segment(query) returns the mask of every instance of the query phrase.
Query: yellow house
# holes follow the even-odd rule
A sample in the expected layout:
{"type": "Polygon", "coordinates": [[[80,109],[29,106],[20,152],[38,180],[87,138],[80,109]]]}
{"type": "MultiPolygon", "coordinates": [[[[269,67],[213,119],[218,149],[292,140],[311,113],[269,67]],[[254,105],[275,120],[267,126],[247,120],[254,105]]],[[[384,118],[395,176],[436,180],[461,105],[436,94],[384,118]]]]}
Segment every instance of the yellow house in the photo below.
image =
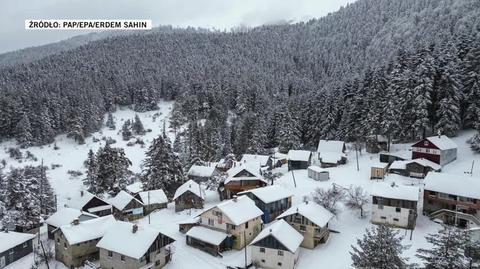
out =
{"type": "Polygon", "coordinates": [[[371,179],[384,179],[385,176],[387,172],[388,167],[388,163],[383,163],[379,162],[379,163],[372,164],[371,169],[371,179]]]}

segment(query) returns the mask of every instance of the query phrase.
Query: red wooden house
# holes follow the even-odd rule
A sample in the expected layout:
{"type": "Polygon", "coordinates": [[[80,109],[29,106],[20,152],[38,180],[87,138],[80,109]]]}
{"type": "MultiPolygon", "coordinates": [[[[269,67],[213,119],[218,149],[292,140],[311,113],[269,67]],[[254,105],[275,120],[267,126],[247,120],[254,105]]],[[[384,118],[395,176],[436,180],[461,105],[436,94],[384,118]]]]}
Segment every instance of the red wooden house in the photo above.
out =
{"type": "Polygon", "coordinates": [[[424,158],[440,165],[445,165],[453,161],[457,158],[457,146],[451,139],[444,135],[428,137],[416,143],[412,147],[412,159],[424,158]]]}

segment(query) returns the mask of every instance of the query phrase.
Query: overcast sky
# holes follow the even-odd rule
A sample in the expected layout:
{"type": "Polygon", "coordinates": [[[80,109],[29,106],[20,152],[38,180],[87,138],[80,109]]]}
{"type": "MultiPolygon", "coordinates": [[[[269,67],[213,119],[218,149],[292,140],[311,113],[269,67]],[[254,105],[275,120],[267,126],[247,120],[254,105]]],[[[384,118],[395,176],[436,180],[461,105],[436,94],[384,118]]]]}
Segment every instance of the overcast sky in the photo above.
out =
{"type": "Polygon", "coordinates": [[[2,7],[0,11],[0,53],[58,41],[79,34],[88,33],[88,31],[54,30],[24,30],[24,23],[25,19],[151,19],[154,26],[163,25],[204,27],[208,28],[227,29],[240,25],[254,26],[282,21],[297,21],[320,17],[336,10],[355,0],[2,0],[2,7]]]}

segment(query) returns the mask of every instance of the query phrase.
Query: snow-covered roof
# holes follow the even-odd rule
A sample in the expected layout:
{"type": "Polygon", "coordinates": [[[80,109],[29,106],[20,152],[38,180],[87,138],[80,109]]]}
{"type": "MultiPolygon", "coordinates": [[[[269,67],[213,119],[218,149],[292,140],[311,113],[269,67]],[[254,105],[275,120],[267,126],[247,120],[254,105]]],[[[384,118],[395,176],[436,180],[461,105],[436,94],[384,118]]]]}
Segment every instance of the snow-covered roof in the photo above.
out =
{"type": "Polygon", "coordinates": [[[60,227],[60,226],[72,223],[73,221],[83,215],[90,218],[96,218],[97,216],[77,209],[71,208],[62,208],[49,217],[46,221],[46,223],[55,227],[60,227]]]}
{"type": "Polygon", "coordinates": [[[287,159],[287,154],[284,154],[279,152],[275,152],[272,157],[275,159],[287,159]]]}
{"type": "Polygon", "coordinates": [[[343,153],[345,143],[343,141],[329,140],[320,140],[318,146],[317,151],[320,152],[330,152],[343,153]]]}
{"type": "Polygon", "coordinates": [[[140,259],[148,250],[160,233],[160,231],[150,226],[142,225],[137,225],[138,228],[136,232],[133,232],[133,226],[137,224],[122,221],[118,221],[110,227],[108,231],[97,244],[97,247],[121,254],[136,259],[140,259]]]}
{"type": "Polygon", "coordinates": [[[425,178],[425,190],[433,191],[438,192],[476,199],[480,199],[480,178],[478,178],[460,175],[456,175],[434,172],[429,172],[425,178]]]}
{"type": "Polygon", "coordinates": [[[244,223],[259,216],[263,215],[263,213],[248,196],[239,196],[239,197],[232,199],[224,201],[217,205],[205,210],[204,213],[216,207],[219,210],[231,220],[233,225],[239,225],[244,223]]]}
{"type": "Polygon", "coordinates": [[[267,204],[276,201],[286,198],[291,197],[292,193],[288,190],[278,185],[272,185],[264,187],[258,188],[257,188],[246,191],[239,193],[240,194],[252,193],[253,194],[259,199],[265,203],[267,204]]]}
{"type": "Polygon", "coordinates": [[[419,201],[419,188],[417,187],[400,185],[396,184],[394,185],[391,183],[385,183],[381,182],[383,183],[378,183],[373,185],[372,191],[371,195],[373,196],[393,199],[413,201],[419,201]]]}
{"type": "Polygon", "coordinates": [[[115,218],[111,215],[96,218],[82,222],[76,225],[72,223],[73,224],[64,225],[59,228],[62,232],[69,244],[72,245],[91,240],[101,238],[110,227],[116,222],[115,218]]]}
{"type": "Polygon", "coordinates": [[[67,198],[66,206],[71,208],[82,209],[91,199],[95,197],[103,201],[103,200],[89,192],[84,190],[80,191],[78,191],[74,193],[74,194],[67,198]]]}
{"type": "Polygon", "coordinates": [[[250,166],[246,165],[239,165],[234,167],[233,167],[227,171],[228,178],[226,179],[224,183],[227,184],[227,183],[232,181],[247,180],[259,180],[268,183],[256,170],[250,166]],[[237,176],[239,173],[243,171],[244,170],[253,175],[254,176],[237,176]]]}
{"type": "Polygon", "coordinates": [[[265,238],[269,236],[272,236],[276,239],[291,252],[294,253],[296,252],[304,238],[302,234],[301,234],[286,222],[282,219],[273,222],[262,230],[257,236],[249,245],[252,245],[265,238]]]}
{"type": "Polygon", "coordinates": [[[329,171],[328,170],[315,165],[311,165],[313,166],[309,166],[308,169],[318,173],[329,173],[329,171]]]}
{"type": "Polygon", "coordinates": [[[241,157],[243,158],[239,161],[242,163],[259,163],[261,167],[262,166],[266,166],[270,157],[271,156],[265,155],[247,154],[245,154],[241,157]]]}
{"type": "Polygon", "coordinates": [[[126,189],[129,193],[133,194],[136,194],[142,191],[143,191],[143,186],[142,182],[136,182],[131,184],[127,186],[126,185],[126,189]]]}
{"type": "Polygon", "coordinates": [[[406,160],[410,159],[412,154],[411,151],[407,150],[398,150],[400,151],[390,152],[380,152],[380,154],[385,155],[392,156],[406,160]]]}
{"type": "Polygon", "coordinates": [[[200,219],[200,217],[198,216],[194,216],[196,217],[186,219],[181,221],[177,222],[177,224],[194,224],[199,223],[200,219]]]}
{"type": "Polygon", "coordinates": [[[333,214],[322,206],[316,203],[312,202],[304,202],[299,204],[298,204],[291,207],[287,210],[277,217],[277,219],[281,219],[287,216],[296,214],[297,213],[305,217],[315,224],[320,227],[324,227],[334,216],[333,214]]]}
{"type": "Polygon", "coordinates": [[[114,197],[110,199],[109,200],[110,204],[111,204],[116,208],[119,210],[123,210],[132,200],[135,200],[142,204],[144,204],[143,203],[128,193],[122,190],[114,197]]]}
{"type": "Polygon", "coordinates": [[[449,137],[445,135],[440,135],[442,136],[435,136],[427,137],[427,141],[428,140],[440,149],[443,150],[453,149],[458,147],[456,143],[452,141],[449,137]]]}
{"type": "Polygon", "coordinates": [[[390,169],[395,169],[402,170],[406,169],[406,164],[410,162],[408,161],[396,161],[392,162],[389,168],[390,169]]]}
{"type": "Polygon", "coordinates": [[[194,194],[202,199],[204,199],[204,192],[199,184],[192,180],[188,180],[188,181],[181,185],[175,192],[173,199],[174,200],[176,199],[183,194],[188,191],[192,192],[194,194]]]}
{"type": "Polygon", "coordinates": [[[388,164],[389,163],[375,162],[371,164],[371,167],[374,168],[380,168],[384,169],[387,168],[388,164]]]}
{"type": "Polygon", "coordinates": [[[414,159],[407,162],[408,163],[412,163],[414,162],[425,167],[429,167],[436,171],[439,170],[441,170],[442,166],[429,160],[422,158],[417,158],[419,159],[414,159]]]}
{"type": "Polygon", "coordinates": [[[0,231],[0,253],[4,252],[14,247],[24,243],[31,239],[35,238],[35,234],[21,233],[9,231],[8,232],[2,231],[0,231]]]}
{"type": "Polygon", "coordinates": [[[211,177],[213,174],[215,170],[215,166],[206,166],[195,165],[191,166],[187,174],[190,176],[203,177],[211,177]]]}
{"type": "Polygon", "coordinates": [[[144,205],[159,204],[168,203],[168,199],[166,195],[162,189],[157,190],[143,191],[138,193],[144,205]]]}
{"type": "Polygon", "coordinates": [[[219,245],[227,238],[228,234],[215,230],[209,229],[205,227],[199,226],[195,226],[190,229],[186,234],[188,236],[204,242],[206,242],[215,245],[219,245]]]}
{"type": "Polygon", "coordinates": [[[346,155],[344,153],[340,152],[341,153],[335,152],[321,152],[319,155],[320,158],[322,163],[336,163],[342,160],[342,158],[346,157],[346,155]]]}
{"type": "Polygon", "coordinates": [[[295,161],[309,161],[311,154],[311,152],[310,151],[302,150],[289,150],[288,154],[287,155],[288,160],[295,161]]]}

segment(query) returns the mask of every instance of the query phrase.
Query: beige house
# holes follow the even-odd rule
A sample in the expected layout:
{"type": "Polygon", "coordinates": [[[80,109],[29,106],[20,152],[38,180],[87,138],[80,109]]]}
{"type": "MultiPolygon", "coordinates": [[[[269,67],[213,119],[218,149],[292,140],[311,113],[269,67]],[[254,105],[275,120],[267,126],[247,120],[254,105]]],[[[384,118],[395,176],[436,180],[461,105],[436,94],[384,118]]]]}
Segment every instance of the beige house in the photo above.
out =
{"type": "MultiPolygon", "coordinates": [[[[231,249],[231,248],[239,250],[249,244],[258,234],[262,228],[262,222],[261,217],[263,213],[248,196],[241,196],[240,197],[225,201],[204,211],[204,212],[199,215],[200,218],[199,225],[203,227],[223,233],[229,241],[225,244],[224,249],[231,249]]],[[[213,242],[206,242],[205,238],[203,238],[187,233],[187,240],[194,240],[186,243],[188,244],[205,250],[216,247],[211,245],[213,242]]]]}
{"type": "Polygon", "coordinates": [[[55,249],[55,259],[65,264],[69,268],[74,268],[82,266],[86,260],[98,260],[99,256],[99,251],[96,246],[97,242],[101,239],[107,230],[116,222],[114,217],[111,215],[96,218],[82,222],[76,220],[71,224],[62,226],[54,231],[55,249]]]}
{"type": "Polygon", "coordinates": [[[303,240],[303,236],[287,223],[283,220],[276,220],[262,230],[262,231],[252,242],[249,247],[253,264],[257,267],[271,269],[295,268],[297,264],[300,250],[300,246],[303,240]]]}
{"type": "Polygon", "coordinates": [[[174,242],[173,239],[163,234],[158,230],[150,226],[144,226],[126,222],[118,221],[109,230],[102,239],[98,242],[97,246],[100,250],[100,264],[101,268],[110,269],[110,268],[119,269],[135,269],[139,268],[146,269],[156,269],[164,267],[171,259],[170,244],[174,242]]]}
{"type": "Polygon", "coordinates": [[[312,249],[321,243],[325,243],[329,236],[329,222],[334,216],[331,212],[316,203],[309,201],[293,206],[276,218],[279,219],[283,219],[291,225],[296,230],[302,234],[304,238],[301,246],[307,248],[312,249]]]}
{"type": "Polygon", "coordinates": [[[372,164],[371,169],[371,179],[379,179],[383,180],[385,176],[387,173],[388,167],[388,163],[385,163],[380,162],[372,164]]]}

